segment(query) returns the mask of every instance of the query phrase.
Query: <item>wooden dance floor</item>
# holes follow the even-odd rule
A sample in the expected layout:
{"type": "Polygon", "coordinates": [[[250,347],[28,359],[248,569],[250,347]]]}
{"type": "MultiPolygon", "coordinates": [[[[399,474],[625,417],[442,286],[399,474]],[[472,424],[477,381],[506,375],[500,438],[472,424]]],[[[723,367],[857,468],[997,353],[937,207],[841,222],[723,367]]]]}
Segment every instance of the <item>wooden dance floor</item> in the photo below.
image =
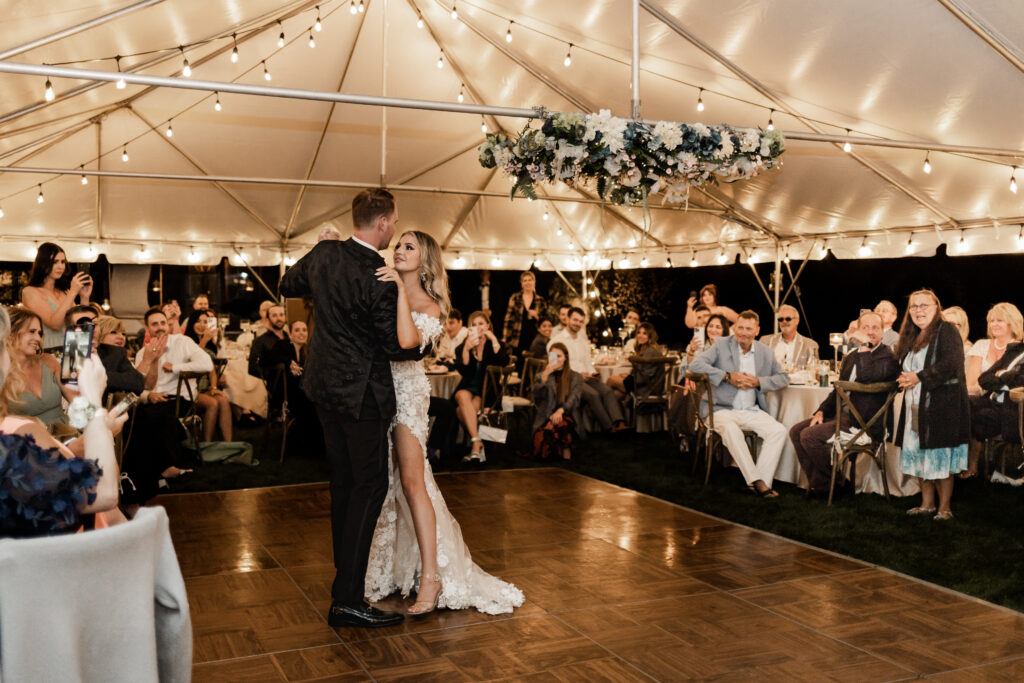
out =
{"type": "MultiPolygon", "coordinates": [[[[397,680],[637,681],[703,679],[778,681],[891,681],[929,676],[945,681],[1024,680],[1024,615],[864,564],[712,518],[681,507],[557,468],[442,474],[436,477],[477,561],[485,569],[519,585],[528,602],[512,615],[491,617],[472,611],[442,611],[391,629],[331,629],[325,622],[332,573],[327,484],[159,497],[170,514],[173,537],[186,582],[193,617],[195,681],[262,682],[397,680]]],[[[386,606],[401,607],[403,601],[392,598],[386,606]]]]}

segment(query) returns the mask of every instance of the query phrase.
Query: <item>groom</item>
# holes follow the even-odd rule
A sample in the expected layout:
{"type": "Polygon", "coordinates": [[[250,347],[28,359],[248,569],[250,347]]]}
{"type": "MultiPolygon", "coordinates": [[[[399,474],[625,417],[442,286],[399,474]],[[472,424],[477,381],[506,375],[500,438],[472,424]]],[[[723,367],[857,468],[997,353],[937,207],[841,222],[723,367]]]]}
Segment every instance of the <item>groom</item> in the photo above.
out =
{"type": "Polygon", "coordinates": [[[384,627],[402,622],[402,614],[378,610],[364,601],[364,583],[373,531],[388,489],[388,431],[397,407],[389,361],[418,355],[418,349],[403,353],[397,338],[397,286],[376,280],[375,270],[386,264],[377,251],[387,247],[394,236],[397,213],[393,195],[385,189],[362,190],[352,201],[354,236],[348,240],[323,239],[284,275],[279,289],[285,296],[313,298],[315,324],[302,384],[304,391],[316,404],[332,469],[330,488],[333,549],[336,574],[332,588],[333,601],[328,618],[330,626],[384,627]]]}

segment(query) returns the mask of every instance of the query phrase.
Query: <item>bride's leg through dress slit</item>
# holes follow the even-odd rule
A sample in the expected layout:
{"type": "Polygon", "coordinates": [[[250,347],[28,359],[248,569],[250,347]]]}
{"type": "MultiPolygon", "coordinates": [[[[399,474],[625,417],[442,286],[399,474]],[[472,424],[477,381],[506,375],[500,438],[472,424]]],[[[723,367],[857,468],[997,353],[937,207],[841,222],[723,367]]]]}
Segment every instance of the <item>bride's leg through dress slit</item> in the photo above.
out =
{"type": "MultiPolygon", "coordinates": [[[[424,471],[427,465],[421,445],[416,437],[406,425],[400,423],[395,425],[392,432],[393,456],[398,466],[402,491],[411,512],[421,563],[421,576],[432,577],[438,575],[436,530],[437,526],[433,505],[427,493],[424,478],[424,471]]],[[[416,607],[434,604],[435,592],[425,593],[430,584],[418,593],[416,607]]],[[[441,585],[436,585],[436,591],[441,591],[441,585]]]]}

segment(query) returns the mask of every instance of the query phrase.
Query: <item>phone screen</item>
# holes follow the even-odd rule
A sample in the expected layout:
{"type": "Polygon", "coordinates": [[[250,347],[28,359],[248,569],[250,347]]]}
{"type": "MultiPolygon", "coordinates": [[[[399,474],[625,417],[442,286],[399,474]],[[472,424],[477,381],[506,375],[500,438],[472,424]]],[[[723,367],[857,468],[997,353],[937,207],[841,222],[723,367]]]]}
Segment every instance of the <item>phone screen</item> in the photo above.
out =
{"type": "Polygon", "coordinates": [[[118,413],[126,411],[139,400],[139,396],[133,393],[130,393],[120,401],[115,408],[114,412],[118,413]]]}
{"type": "Polygon", "coordinates": [[[217,329],[217,319],[212,316],[208,316],[206,321],[206,325],[209,330],[213,330],[217,329]]]}
{"type": "Polygon", "coordinates": [[[61,382],[70,385],[77,385],[79,372],[85,360],[91,353],[92,341],[94,326],[90,324],[68,326],[65,330],[62,361],[61,359],[61,382]]]}

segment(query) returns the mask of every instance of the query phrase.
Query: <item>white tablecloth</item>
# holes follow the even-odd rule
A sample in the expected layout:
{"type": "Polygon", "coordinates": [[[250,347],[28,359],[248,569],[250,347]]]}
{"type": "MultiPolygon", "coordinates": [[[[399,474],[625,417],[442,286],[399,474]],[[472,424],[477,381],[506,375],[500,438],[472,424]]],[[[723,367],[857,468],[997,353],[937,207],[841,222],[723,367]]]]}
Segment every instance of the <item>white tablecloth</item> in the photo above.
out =
{"type": "Polygon", "coordinates": [[[427,375],[431,385],[431,396],[442,398],[451,398],[461,378],[461,374],[454,370],[446,373],[428,373],[427,375]]]}
{"type": "Polygon", "coordinates": [[[602,382],[606,382],[612,375],[627,374],[631,372],[632,368],[631,364],[627,362],[616,363],[618,364],[606,365],[594,365],[599,375],[602,382]]]}

